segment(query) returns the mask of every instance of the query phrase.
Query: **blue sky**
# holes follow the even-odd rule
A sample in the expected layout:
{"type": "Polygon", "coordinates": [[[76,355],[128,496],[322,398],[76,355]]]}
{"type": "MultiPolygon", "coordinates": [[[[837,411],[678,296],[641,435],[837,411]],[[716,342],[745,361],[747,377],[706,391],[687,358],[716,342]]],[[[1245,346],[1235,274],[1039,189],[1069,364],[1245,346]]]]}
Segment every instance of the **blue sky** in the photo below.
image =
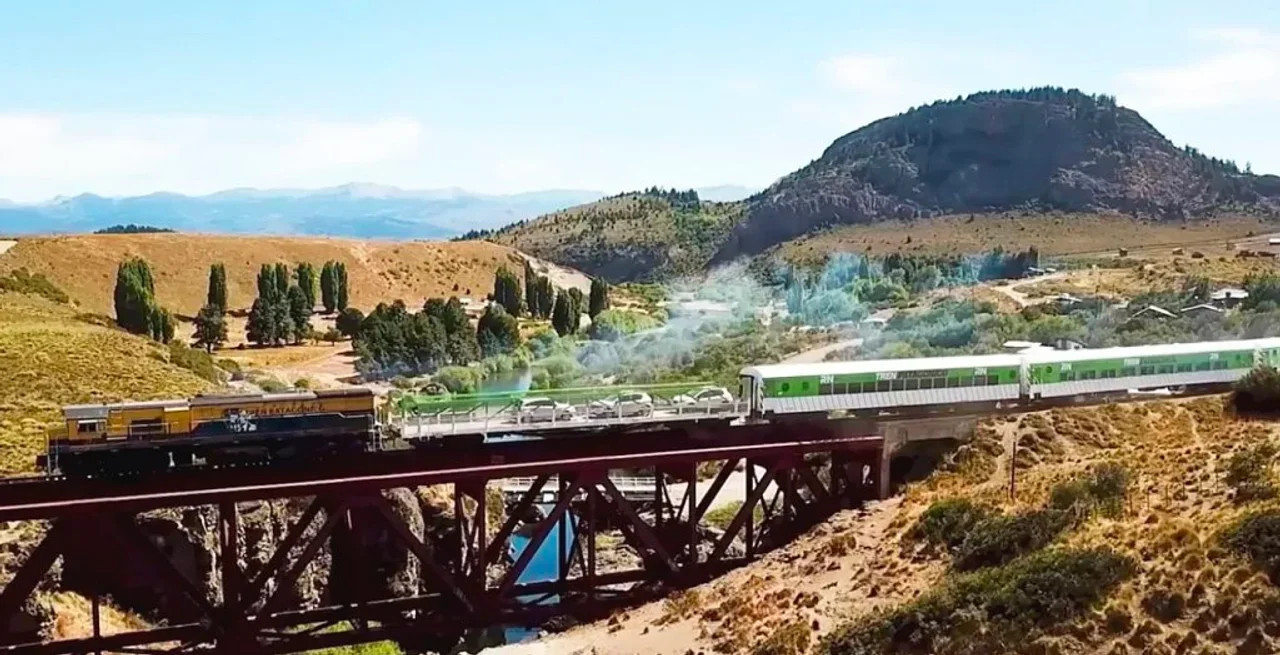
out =
{"type": "Polygon", "coordinates": [[[1280,174],[1280,11],[1271,2],[1085,1],[1066,3],[1002,2],[479,2],[33,2],[0,0],[0,198],[28,201],[84,191],[122,196],[162,190],[203,193],[230,187],[314,187],[357,181],[421,188],[456,186],[487,193],[577,187],[613,192],[655,184],[686,187],[728,183],[761,187],[819,155],[833,139],[867,122],[931,100],[985,89],[1053,84],[1115,94],[1175,141],[1280,174]]]}

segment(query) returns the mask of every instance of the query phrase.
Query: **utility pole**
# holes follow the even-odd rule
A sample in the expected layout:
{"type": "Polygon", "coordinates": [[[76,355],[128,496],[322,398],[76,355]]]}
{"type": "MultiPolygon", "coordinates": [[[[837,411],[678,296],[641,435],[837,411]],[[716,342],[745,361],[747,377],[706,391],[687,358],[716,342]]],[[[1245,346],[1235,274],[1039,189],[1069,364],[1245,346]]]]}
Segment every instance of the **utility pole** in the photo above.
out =
{"type": "Polygon", "coordinates": [[[1016,476],[1017,464],[1016,457],[1022,434],[1018,433],[1014,439],[1009,461],[1010,475],[1009,492],[1010,502],[1014,501],[1016,497],[1016,476]]]}

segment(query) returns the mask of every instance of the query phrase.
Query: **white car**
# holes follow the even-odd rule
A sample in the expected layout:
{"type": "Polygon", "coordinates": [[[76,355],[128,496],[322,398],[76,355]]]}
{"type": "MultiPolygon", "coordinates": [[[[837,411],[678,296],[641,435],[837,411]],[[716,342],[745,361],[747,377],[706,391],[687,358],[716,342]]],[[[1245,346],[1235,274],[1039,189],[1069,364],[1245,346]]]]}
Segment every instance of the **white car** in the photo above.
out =
{"type": "Polygon", "coordinates": [[[678,395],[672,398],[672,404],[682,411],[692,409],[715,411],[729,409],[734,406],[734,399],[728,390],[722,387],[704,387],[687,394],[678,395]]]}
{"type": "Polygon", "coordinates": [[[589,413],[592,418],[609,418],[643,416],[651,416],[654,410],[654,403],[649,394],[643,392],[627,391],[615,396],[594,401],[589,404],[589,413]]]}
{"type": "Polygon", "coordinates": [[[543,397],[523,398],[517,411],[517,418],[519,422],[530,422],[560,420],[569,420],[575,418],[576,414],[573,408],[567,404],[543,397]]]}

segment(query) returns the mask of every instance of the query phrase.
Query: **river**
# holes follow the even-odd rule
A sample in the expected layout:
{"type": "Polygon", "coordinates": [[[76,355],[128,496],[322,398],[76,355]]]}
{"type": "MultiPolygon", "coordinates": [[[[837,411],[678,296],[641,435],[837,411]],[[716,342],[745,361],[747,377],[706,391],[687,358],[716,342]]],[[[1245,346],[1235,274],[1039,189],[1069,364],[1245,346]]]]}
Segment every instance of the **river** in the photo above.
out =
{"type": "Polygon", "coordinates": [[[507,371],[495,373],[482,380],[477,391],[481,393],[496,393],[528,390],[532,382],[532,371],[528,369],[518,369],[520,370],[507,371]]]}

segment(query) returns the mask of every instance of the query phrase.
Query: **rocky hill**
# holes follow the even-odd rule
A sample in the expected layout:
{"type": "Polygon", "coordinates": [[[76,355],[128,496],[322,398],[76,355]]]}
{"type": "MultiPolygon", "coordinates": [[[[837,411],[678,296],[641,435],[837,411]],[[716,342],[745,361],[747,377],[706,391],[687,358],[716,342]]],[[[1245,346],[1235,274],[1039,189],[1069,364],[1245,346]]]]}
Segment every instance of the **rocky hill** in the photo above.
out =
{"type": "Polygon", "coordinates": [[[552,260],[615,279],[650,279],[760,253],[833,226],[856,226],[948,215],[992,214],[1013,211],[1025,216],[1053,212],[1078,215],[1121,214],[1156,222],[1224,215],[1265,219],[1280,216],[1280,177],[1255,175],[1232,162],[1209,157],[1192,148],[1178,148],[1136,112],[1116,104],[1114,98],[1055,88],[991,92],[926,105],[873,123],[839,138],[817,159],[741,203],[678,205],[654,190],[610,198],[508,226],[489,238],[552,260]]]}
{"type": "Polygon", "coordinates": [[[291,267],[304,260],[319,266],[330,259],[347,264],[352,305],[366,310],[379,302],[400,299],[419,305],[426,297],[455,295],[482,298],[492,290],[494,271],[504,265],[518,272],[523,270],[524,258],[510,248],[483,242],[399,242],[300,237],[259,237],[170,233],[81,235],[21,239],[0,257],[0,274],[21,268],[47,276],[84,310],[112,316],[113,290],[118,262],[133,256],[145,257],[155,272],[158,301],[183,316],[193,316],[206,299],[209,264],[221,261],[226,266],[231,309],[248,309],[256,295],[256,274],[263,263],[284,262],[291,267]]]}
{"type": "Polygon", "coordinates": [[[642,280],[672,276],[701,270],[743,214],[743,204],[735,202],[722,203],[703,201],[696,190],[681,191],[652,188],[641,192],[626,193],[508,226],[494,233],[473,234],[532,255],[614,280],[642,280]]]}
{"type": "Polygon", "coordinates": [[[1193,218],[1224,209],[1274,211],[1280,208],[1280,177],[1252,175],[1231,162],[1207,157],[1193,148],[1178,148],[1133,110],[1117,105],[1114,98],[1055,88],[986,92],[922,107],[871,124],[837,139],[820,157],[749,200],[746,216],[716,253],[716,262],[755,253],[826,226],[1025,207],[1068,211],[1113,211],[1163,218],[1193,218]]]}

